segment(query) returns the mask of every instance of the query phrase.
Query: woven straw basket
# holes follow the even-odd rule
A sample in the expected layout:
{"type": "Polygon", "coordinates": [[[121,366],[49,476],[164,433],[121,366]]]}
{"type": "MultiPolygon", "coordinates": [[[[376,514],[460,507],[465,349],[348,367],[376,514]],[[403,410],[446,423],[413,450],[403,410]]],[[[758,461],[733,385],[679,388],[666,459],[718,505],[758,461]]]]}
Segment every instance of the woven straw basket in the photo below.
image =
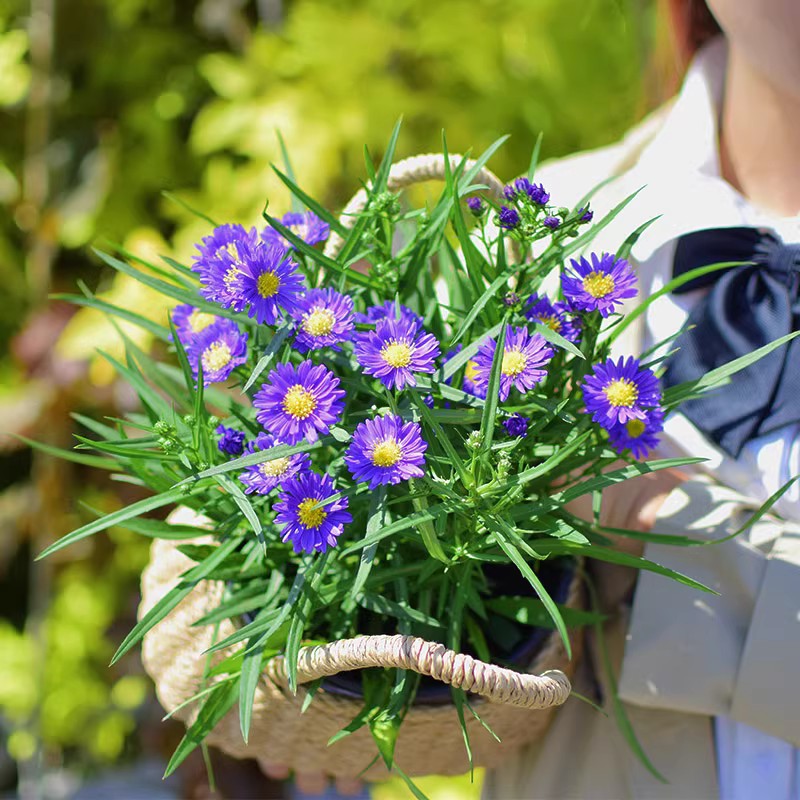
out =
{"type": "MultiPolygon", "coordinates": [[[[255,759],[268,765],[282,764],[300,770],[314,769],[339,778],[363,777],[373,781],[388,776],[366,726],[328,747],[330,738],[354,719],[363,703],[319,688],[305,713],[300,713],[307,692],[302,685],[323,677],[365,667],[398,667],[415,671],[471,693],[471,705],[501,740],[499,744],[472,715],[465,714],[475,766],[494,767],[517,748],[543,736],[555,710],[570,694],[570,676],[580,653],[576,651],[570,663],[557,632],[549,635],[526,674],[495,666],[413,636],[368,636],[300,649],[297,695],[288,691],[283,657],[279,656],[269,661],[257,687],[248,744],[243,741],[235,706],[208,736],[206,741],[235,757],[255,759]]],[[[202,689],[208,647],[236,632],[234,621],[226,620],[218,626],[193,627],[193,623],[218,606],[226,586],[221,581],[203,581],[157,626],[144,637],[142,652],[145,669],[154,680],[161,705],[170,712],[202,689]]],[[[419,704],[412,708],[401,725],[395,752],[396,763],[409,775],[457,775],[470,770],[457,714],[453,704],[419,704]]],[[[149,564],[143,572],[140,618],[180,582],[180,576],[194,565],[171,540],[154,540],[149,564]]],[[[412,157],[393,166],[387,187],[392,191],[417,182],[444,177],[444,156],[434,155],[412,157]]],[[[341,218],[348,227],[367,201],[363,190],[350,201],[341,218]]],[[[474,182],[486,184],[492,194],[499,196],[503,184],[485,168],[479,172],[474,182]]],[[[567,606],[578,607],[582,600],[577,570],[568,593],[567,606]]],[[[197,702],[182,707],[175,716],[190,725],[198,712],[197,702]]],[[[203,526],[200,520],[185,508],[173,514],[172,521],[203,526]]],[[[333,233],[325,251],[334,256],[343,241],[333,233]]],[[[211,667],[231,655],[237,647],[213,653],[211,667]]],[[[453,168],[461,157],[452,155],[453,168]]],[[[581,637],[573,637],[577,648],[581,637]]]]}

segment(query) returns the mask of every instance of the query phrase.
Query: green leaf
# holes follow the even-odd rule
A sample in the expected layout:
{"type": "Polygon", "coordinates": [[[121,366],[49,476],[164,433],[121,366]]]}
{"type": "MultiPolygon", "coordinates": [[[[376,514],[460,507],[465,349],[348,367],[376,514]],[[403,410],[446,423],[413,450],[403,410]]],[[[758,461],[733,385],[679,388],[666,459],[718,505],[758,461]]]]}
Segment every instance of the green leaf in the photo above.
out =
{"type": "Polygon", "coordinates": [[[626,314],[618,325],[616,325],[606,338],[606,341],[612,342],[617,339],[622,332],[649,308],[651,304],[661,297],[672,292],[677,288],[697,278],[709,273],[746,264],[748,262],[721,262],[691,270],[673,279],[659,290],[650,294],[626,314]]]}
{"type": "MultiPolygon", "coordinates": [[[[389,513],[386,504],[386,485],[379,485],[377,489],[371,494],[365,535],[366,539],[383,528],[389,513]]],[[[378,542],[374,542],[362,551],[360,558],[358,571],[351,587],[349,594],[353,601],[359,597],[372,569],[377,548],[378,542]]]]}
{"type": "Polygon", "coordinates": [[[395,151],[403,120],[401,116],[396,122],[380,165],[376,174],[372,189],[372,194],[383,192],[386,188],[389,175],[394,158],[395,151]]]}
{"type": "Polygon", "coordinates": [[[111,315],[136,325],[147,331],[160,340],[169,341],[169,334],[165,327],[134,312],[93,297],[87,297],[71,294],[52,294],[49,299],[66,301],[74,305],[95,309],[103,313],[111,315]]]}
{"type": "Polygon", "coordinates": [[[378,594],[368,592],[361,595],[357,601],[360,606],[377,614],[393,617],[399,620],[404,620],[442,629],[445,627],[438,620],[417,610],[405,604],[398,603],[378,594]]]}
{"type": "Polygon", "coordinates": [[[74,451],[61,448],[41,442],[36,441],[19,434],[9,433],[8,435],[26,444],[32,448],[57,458],[101,469],[114,470],[120,469],[121,465],[115,459],[108,459],[96,456],[82,454],[74,451]]]}
{"type": "Polygon", "coordinates": [[[214,553],[181,576],[181,582],[160,599],[139,621],[124,639],[111,660],[110,665],[114,664],[143,638],[146,634],[150,630],[167,616],[195,587],[197,583],[208,575],[232,553],[239,546],[239,539],[230,539],[214,549],[214,553]]]}
{"type": "Polygon", "coordinates": [[[271,363],[287,338],[291,333],[292,329],[291,325],[287,322],[277,329],[264,352],[244,386],[242,391],[247,392],[261,374],[271,363]]]}
{"type": "Polygon", "coordinates": [[[795,331],[749,353],[708,372],[698,379],[680,384],[669,388],[664,394],[664,407],[673,408],[685,400],[706,393],[724,382],[731,376],[800,335],[800,331],[795,331]]]}
{"type": "Polygon", "coordinates": [[[278,445],[267,450],[249,454],[202,471],[180,482],[177,486],[185,485],[205,478],[218,476],[228,472],[241,470],[247,467],[289,456],[298,453],[311,451],[321,446],[329,441],[329,437],[324,437],[314,442],[304,442],[300,444],[291,446],[285,445],[278,445]]]}
{"type": "Polygon", "coordinates": [[[163,777],[168,778],[194,749],[204,742],[206,737],[231,709],[237,698],[237,685],[233,682],[226,681],[216,685],[218,690],[209,695],[199,712],[196,721],[187,731],[169,762],[163,777]]]}
{"type": "MultiPolygon", "coordinates": [[[[494,433],[499,396],[500,381],[505,347],[506,329],[504,325],[499,332],[493,359],[480,428],[483,438],[481,446],[481,452],[486,454],[490,451],[494,433]]],[[[502,322],[507,322],[507,316],[502,322]]]]}
{"type": "Polygon", "coordinates": [[[453,345],[457,343],[467,331],[486,305],[489,300],[492,299],[499,289],[506,284],[513,273],[505,272],[494,280],[473,305],[469,312],[461,324],[458,330],[452,339],[451,344],[453,345]]]}
{"type": "MultiPolygon", "coordinates": [[[[554,627],[551,617],[541,600],[535,598],[518,596],[505,596],[486,600],[486,606],[497,613],[524,625],[535,627],[554,627]]],[[[593,624],[607,619],[604,615],[579,609],[575,609],[559,604],[558,609],[567,627],[571,628],[593,624]]]]}
{"type": "Polygon", "coordinates": [[[503,551],[515,565],[526,580],[530,583],[555,625],[560,635],[565,647],[568,659],[572,659],[572,649],[565,623],[558,607],[552,599],[539,578],[524,559],[515,545],[511,542],[509,537],[515,536],[512,530],[499,519],[487,514],[483,518],[487,526],[492,532],[493,537],[503,551]]]}
{"type": "Polygon", "coordinates": [[[213,227],[218,227],[218,223],[208,216],[193,207],[185,201],[169,191],[161,191],[162,195],[174,203],[178,205],[193,215],[208,222],[213,227]]]}
{"type": "Polygon", "coordinates": [[[543,132],[540,132],[537,137],[532,154],[527,175],[529,181],[533,181],[534,179],[539,160],[542,141],[543,139],[543,132]]]}
{"type": "Polygon", "coordinates": [[[578,358],[585,359],[584,353],[577,347],[548,326],[541,323],[536,323],[534,327],[535,332],[540,334],[545,340],[567,351],[578,358]]]}
{"type": "Polygon", "coordinates": [[[83,539],[133,518],[170,504],[184,501],[191,495],[181,489],[173,488],[161,494],[141,500],[109,514],[77,529],[68,534],[46,548],[36,557],[37,561],[83,539]]]}
{"type": "Polygon", "coordinates": [[[332,214],[323,206],[299,188],[296,183],[294,176],[290,174],[285,175],[272,164],[273,170],[281,181],[285,184],[294,197],[299,199],[303,205],[312,211],[323,220],[329,224],[332,230],[342,236],[347,236],[347,229],[341,224],[336,216],[332,214]]]}

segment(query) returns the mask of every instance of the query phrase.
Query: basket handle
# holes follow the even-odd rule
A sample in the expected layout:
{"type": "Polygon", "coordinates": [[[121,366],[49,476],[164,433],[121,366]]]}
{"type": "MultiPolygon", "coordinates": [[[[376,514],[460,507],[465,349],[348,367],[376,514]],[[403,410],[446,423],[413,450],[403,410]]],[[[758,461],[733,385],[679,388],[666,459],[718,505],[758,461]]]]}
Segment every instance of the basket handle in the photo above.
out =
{"type": "MultiPolygon", "coordinates": [[[[408,186],[432,180],[445,180],[446,174],[444,153],[418,155],[407,158],[392,165],[387,179],[387,190],[397,191],[408,186]]],[[[339,222],[348,230],[353,227],[358,215],[365,209],[368,199],[367,191],[362,188],[349,201],[340,215],[339,222]]],[[[503,183],[492,171],[482,166],[474,178],[477,182],[486,184],[493,197],[501,199],[503,191],[503,183]]],[[[325,246],[324,255],[335,259],[344,244],[344,238],[332,230],[325,246]]],[[[464,158],[461,154],[449,154],[450,170],[455,170],[464,158]]],[[[475,166],[476,161],[468,158],[464,169],[468,170],[475,166]]],[[[514,240],[506,239],[507,246],[511,247],[514,240]]]]}
{"type": "MultiPolygon", "coordinates": [[[[336,641],[322,645],[302,647],[298,656],[297,681],[301,684],[345,671],[369,667],[399,668],[411,670],[434,678],[452,686],[481,695],[491,702],[506,704],[532,709],[544,709],[564,703],[571,691],[570,681],[562,671],[554,670],[538,675],[523,673],[482,662],[468,655],[455,652],[438,643],[430,642],[418,637],[397,634],[368,636],[336,641]]],[[[288,685],[284,656],[276,656],[266,664],[268,676],[276,683],[284,687],[288,685]]]]}

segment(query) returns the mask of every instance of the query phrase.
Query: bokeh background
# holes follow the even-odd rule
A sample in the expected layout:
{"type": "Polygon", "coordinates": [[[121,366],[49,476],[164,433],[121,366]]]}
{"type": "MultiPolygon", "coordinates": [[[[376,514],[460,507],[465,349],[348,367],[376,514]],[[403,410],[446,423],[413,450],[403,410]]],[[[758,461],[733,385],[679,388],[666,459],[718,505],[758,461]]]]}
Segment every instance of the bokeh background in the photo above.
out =
{"type": "MultiPolygon", "coordinates": [[[[377,159],[398,116],[405,118],[397,156],[440,150],[443,128],[451,151],[482,150],[503,133],[512,137],[489,165],[504,179],[526,170],[538,132],[544,133],[543,156],[551,157],[612,142],[666,96],[675,77],[655,0],[138,0],[1,0],[0,5],[0,577],[0,797],[211,797],[202,760],[189,761],[171,783],[159,782],[165,758],[180,737],[180,726],[160,722],[161,713],[135,653],[110,669],[106,664],[135,617],[138,576],[147,558],[148,542],[120,529],[85,541],[44,562],[32,562],[41,547],[91,518],[91,509],[111,510],[135,498],[136,487],[108,480],[85,465],[56,461],[7,433],[67,447],[82,421],[70,413],[114,416],[134,402],[95,351],[120,352],[118,333],[100,314],[52,298],[83,283],[104,296],[163,322],[166,302],[128,278],[101,268],[90,247],[110,241],[149,258],[164,254],[188,263],[194,243],[208,230],[164,190],[220,221],[256,222],[267,198],[273,213],[288,210],[289,196],[269,167],[284,164],[277,132],[283,136],[299,185],[334,209],[342,206],[364,177],[364,144],[377,159]]],[[[214,756],[219,797],[279,797],[287,788],[266,783],[253,768],[214,756]]],[[[436,798],[476,795],[478,783],[432,781],[424,786],[436,798]]],[[[141,347],[149,344],[141,328],[126,331],[141,347]]],[[[406,796],[390,786],[380,797],[406,796]]]]}

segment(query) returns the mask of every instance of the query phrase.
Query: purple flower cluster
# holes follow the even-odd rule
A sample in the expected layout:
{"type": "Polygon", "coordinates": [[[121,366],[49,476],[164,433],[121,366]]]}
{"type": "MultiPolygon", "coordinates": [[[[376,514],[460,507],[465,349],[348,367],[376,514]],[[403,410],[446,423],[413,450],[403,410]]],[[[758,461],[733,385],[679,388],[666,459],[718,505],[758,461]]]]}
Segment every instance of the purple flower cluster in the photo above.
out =
{"type": "MultiPolygon", "coordinates": [[[[283,312],[291,313],[295,310],[304,289],[304,280],[292,255],[292,249],[284,239],[271,228],[262,232],[260,238],[255,228],[246,229],[238,224],[227,224],[218,227],[198,245],[199,254],[195,257],[192,267],[200,277],[202,297],[239,313],[247,308],[249,316],[259,323],[274,324],[281,318],[283,312]]],[[[312,245],[324,240],[329,234],[329,226],[310,211],[303,214],[286,214],[281,222],[306,242],[312,245]]]]}
{"type": "Polygon", "coordinates": [[[306,472],[285,483],[280,498],[274,505],[276,523],[283,526],[282,541],[291,541],[295,552],[325,552],[329,546],[335,546],[345,524],[352,522],[352,515],[347,511],[348,499],[337,495],[334,489],[333,480],[329,475],[319,475],[313,472],[306,472]]]}
{"type": "Polygon", "coordinates": [[[535,293],[528,298],[524,311],[525,317],[530,321],[545,325],[568,341],[575,343],[580,335],[580,321],[574,317],[572,310],[567,304],[559,302],[553,302],[545,296],[540,296],[535,293]]]}
{"type": "Polygon", "coordinates": [[[415,373],[432,373],[435,367],[434,363],[440,354],[439,343],[433,335],[426,333],[419,328],[415,321],[405,318],[397,319],[388,317],[378,322],[374,331],[366,331],[356,335],[355,354],[365,373],[376,377],[388,388],[402,389],[407,385],[416,386],[415,373]]]}
{"type": "Polygon", "coordinates": [[[637,279],[629,263],[624,259],[616,259],[616,255],[604,253],[600,256],[594,253],[590,256],[591,262],[582,257],[578,260],[571,260],[572,271],[565,271],[562,275],[562,289],[567,300],[574,309],[590,312],[598,310],[603,318],[615,312],[625,299],[634,297],[637,293],[636,285],[637,279]]]}
{"type": "Polygon", "coordinates": [[[542,184],[533,184],[525,177],[520,177],[515,180],[513,184],[509,184],[504,187],[504,195],[507,200],[512,201],[522,197],[525,197],[535,204],[540,206],[544,206],[550,201],[550,194],[547,192],[542,184]]]}
{"type": "Polygon", "coordinates": [[[506,206],[501,206],[498,217],[498,222],[499,226],[507,230],[512,230],[518,227],[520,223],[520,215],[515,209],[509,208],[506,206]]]}
{"type": "Polygon", "coordinates": [[[201,368],[204,385],[226,381],[235,368],[246,363],[248,334],[242,332],[234,321],[222,318],[205,328],[186,344],[186,352],[196,380],[201,368]]]}
{"type": "Polygon", "coordinates": [[[230,456],[236,456],[241,455],[244,449],[245,433],[231,428],[228,428],[223,425],[220,425],[215,428],[215,432],[219,437],[217,445],[220,452],[230,456]]]}
{"type": "MultiPolygon", "coordinates": [[[[241,474],[239,479],[245,486],[245,492],[265,495],[277,486],[281,486],[299,474],[310,470],[310,457],[308,453],[297,453],[287,456],[274,458],[246,468],[241,474]]],[[[248,454],[270,450],[281,444],[274,436],[266,433],[260,433],[255,440],[248,443],[247,448],[248,454]]]]}
{"type": "MultiPolygon", "coordinates": [[[[278,221],[287,229],[308,245],[313,246],[326,240],[330,233],[330,226],[311,211],[302,213],[290,212],[285,215],[278,221]]],[[[269,227],[262,231],[261,238],[265,243],[285,249],[293,249],[293,245],[274,228],[269,227]]]]}
{"type": "Polygon", "coordinates": [[[526,437],[528,426],[530,419],[518,413],[513,413],[501,422],[508,436],[513,437],[526,437]]]}
{"type": "MultiPolygon", "coordinates": [[[[531,334],[526,327],[513,328],[507,325],[503,356],[500,370],[499,397],[502,402],[507,400],[512,386],[524,395],[547,375],[544,367],[555,353],[539,333],[531,334]]],[[[475,365],[473,383],[478,396],[485,397],[488,389],[495,353],[497,349],[497,342],[490,338],[481,345],[474,359],[475,365]]]]}
{"type": "Polygon", "coordinates": [[[379,306],[372,306],[366,309],[366,313],[357,312],[355,315],[355,322],[361,324],[376,325],[380,320],[389,319],[402,320],[412,323],[417,330],[423,328],[423,318],[404,305],[397,304],[390,299],[379,306]]]}
{"type": "Polygon", "coordinates": [[[356,427],[351,443],[345,455],[345,461],[355,480],[369,482],[371,490],[382,484],[394,484],[423,475],[424,453],[428,445],[421,437],[421,426],[415,422],[404,422],[399,416],[387,415],[366,420],[356,427]]]}
{"type": "Polygon", "coordinates": [[[310,442],[316,441],[320,435],[328,432],[331,426],[338,422],[344,409],[344,392],[340,387],[340,379],[324,365],[315,365],[309,360],[305,360],[297,367],[287,363],[278,364],[253,398],[253,405],[257,410],[256,419],[280,441],[293,445],[305,439],[310,442]]]}
{"type": "Polygon", "coordinates": [[[338,349],[340,343],[351,338],[354,328],[353,299],[331,289],[312,289],[301,298],[292,315],[296,323],[296,331],[295,348],[302,353],[328,346],[338,349]]]}
{"type": "Polygon", "coordinates": [[[616,362],[610,358],[604,363],[595,365],[593,373],[584,379],[582,386],[587,413],[591,414],[593,419],[608,431],[611,444],[620,452],[629,448],[638,459],[658,443],[658,434],[663,428],[662,398],[658,380],[650,369],[642,368],[638,360],[632,357],[620,358],[616,362]]]}

